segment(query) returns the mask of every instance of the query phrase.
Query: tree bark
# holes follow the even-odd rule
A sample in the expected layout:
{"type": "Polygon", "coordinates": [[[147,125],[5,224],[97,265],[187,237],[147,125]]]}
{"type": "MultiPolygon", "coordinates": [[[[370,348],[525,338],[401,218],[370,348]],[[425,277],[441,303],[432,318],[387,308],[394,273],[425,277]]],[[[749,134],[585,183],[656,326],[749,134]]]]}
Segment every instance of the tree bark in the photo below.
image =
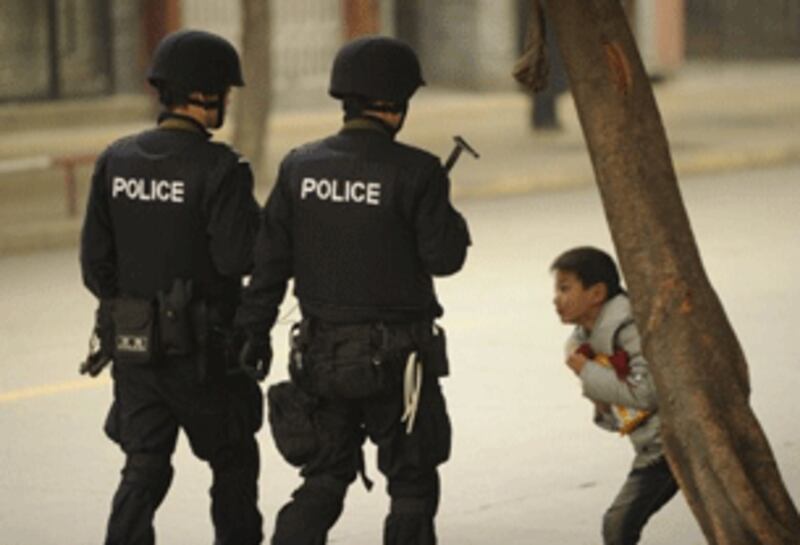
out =
{"type": "Polygon", "coordinates": [[[234,129],[233,144],[251,163],[256,182],[266,179],[266,160],[267,126],[271,92],[270,69],[270,22],[269,3],[262,0],[241,0],[242,56],[242,64],[245,86],[238,91],[234,119],[235,124],[234,129]]]}
{"type": "Polygon", "coordinates": [[[655,99],[619,0],[542,0],[559,43],[616,250],[631,295],[634,313],[660,396],[660,411],[666,455],[682,490],[709,543],[724,545],[784,545],[800,543],[800,517],[784,486],[766,437],[749,404],[750,387],[746,360],[720,302],[705,273],[677,183],[667,140],[655,99]]]}
{"type": "Polygon", "coordinates": [[[350,40],[363,35],[378,33],[380,29],[379,16],[379,6],[377,0],[342,0],[341,4],[343,13],[344,23],[344,34],[345,40],[350,40]]]}

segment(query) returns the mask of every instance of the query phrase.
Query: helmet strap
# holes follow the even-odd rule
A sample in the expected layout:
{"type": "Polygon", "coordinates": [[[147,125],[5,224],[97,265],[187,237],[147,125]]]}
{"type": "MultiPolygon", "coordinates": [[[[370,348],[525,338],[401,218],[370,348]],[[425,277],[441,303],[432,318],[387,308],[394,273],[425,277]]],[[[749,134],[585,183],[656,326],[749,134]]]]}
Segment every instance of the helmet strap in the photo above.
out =
{"type": "Polygon", "coordinates": [[[203,100],[192,98],[188,98],[186,102],[189,104],[195,105],[207,110],[213,109],[220,108],[224,101],[220,99],[218,99],[211,101],[203,100]]]}
{"type": "Polygon", "coordinates": [[[409,102],[376,104],[368,99],[357,96],[348,96],[343,99],[343,106],[345,113],[344,120],[347,121],[358,118],[366,118],[377,122],[393,137],[399,132],[403,125],[405,120],[409,102]],[[383,112],[397,114],[401,114],[401,118],[399,124],[395,126],[388,123],[384,120],[377,116],[371,115],[367,112],[383,112]]]}
{"type": "Polygon", "coordinates": [[[217,109],[218,111],[217,121],[215,125],[211,126],[211,128],[217,129],[223,126],[226,108],[224,95],[220,95],[222,97],[214,100],[202,100],[189,97],[186,102],[193,105],[198,106],[208,111],[209,110],[217,109]]]}

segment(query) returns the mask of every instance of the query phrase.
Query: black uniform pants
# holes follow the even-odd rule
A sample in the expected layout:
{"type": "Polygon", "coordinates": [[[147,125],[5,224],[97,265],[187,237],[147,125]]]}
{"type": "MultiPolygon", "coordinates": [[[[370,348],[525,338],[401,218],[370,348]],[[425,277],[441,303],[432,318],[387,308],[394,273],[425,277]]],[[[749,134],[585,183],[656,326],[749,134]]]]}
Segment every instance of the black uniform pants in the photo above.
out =
{"type": "Polygon", "coordinates": [[[260,387],[244,375],[199,383],[194,360],[172,359],[151,366],[114,365],[114,400],[106,422],[106,434],[121,446],[126,455],[121,481],[114,497],[106,537],[106,545],[149,545],[155,542],[153,518],[170,485],[173,472],[170,459],[175,447],[179,428],[184,430],[195,455],[210,464],[214,476],[210,493],[212,502],[211,511],[216,533],[215,545],[246,545],[262,543],[262,519],[257,506],[257,482],[259,471],[259,453],[254,434],[261,426],[263,405],[260,387]]]}
{"type": "Polygon", "coordinates": [[[281,509],[277,517],[272,545],[320,545],[326,543],[328,532],[341,514],[346,490],[363,466],[362,446],[366,436],[377,445],[379,470],[386,476],[391,503],[390,511],[385,520],[383,542],[387,545],[432,545],[436,543],[434,520],[439,500],[439,479],[437,467],[450,456],[451,430],[444,399],[436,376],[424,376],[415,424],[410,434],[401,419],[404,410],[402,378],[402,367],[396,366],[385,393],[364,399],[351,400],[322,398],[314,411],[314,426],[318,437],[319,449],[302,469],[303,483],[293,494],[292,500],[281,509]]]}

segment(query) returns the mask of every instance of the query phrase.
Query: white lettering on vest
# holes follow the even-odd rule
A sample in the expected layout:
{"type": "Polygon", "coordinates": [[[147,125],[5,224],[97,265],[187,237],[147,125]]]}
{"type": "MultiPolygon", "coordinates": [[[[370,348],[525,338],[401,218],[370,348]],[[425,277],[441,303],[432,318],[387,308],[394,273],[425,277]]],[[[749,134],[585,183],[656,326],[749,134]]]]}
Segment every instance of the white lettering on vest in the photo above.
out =
{"type": "Polygon", "coordinates": [[[183,203],[185,192],[185,182],[182,180],[165,180],[151,179],[147,181],[143,178],[127,178],[116,176],[112,178],[112,199],[123,197],[129,200],[148,202],[153,201],[160,202],[183,203]]]}
{"type": "Polygon", "coordinates": [[[329,200],[331,193],[331,184],[329,180],[322,178],[324,179],[319,180],[316,187],[316,193],[319,199],[324,200],[329,200]]]}
{"type": "Polygon", "coordinates": [[[310,177],[304,177],[300,185],[300,200],[306,200],[310,195],[319,200],[340,203],[355,203],[376,206],[381,204],[381,184],[377,182],[352,181],[348,180],[341,181],[336,179],[331,180],[324,178],[317,179],[310,177]]]}
{"type": "Polygon", "coordinates": [[[352,202],[363,203],[365,200],[365,191],[366,187],[364,183],[365,182],[357,181],[351,185],[350,192],[352,202]]]}
{"type": "Polygon", "coordinates": [[[314,178],[306,177],[301,181],[301,199],[305,199],[307,194],[313,192],[316,186],[316,181],[314,178]]]}

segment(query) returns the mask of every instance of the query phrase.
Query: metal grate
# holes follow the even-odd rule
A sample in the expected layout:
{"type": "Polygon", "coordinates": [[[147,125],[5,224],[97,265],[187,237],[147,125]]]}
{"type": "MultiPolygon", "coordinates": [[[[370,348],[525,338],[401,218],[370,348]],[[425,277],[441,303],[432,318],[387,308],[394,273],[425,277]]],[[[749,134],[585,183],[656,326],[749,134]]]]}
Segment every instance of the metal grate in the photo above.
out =
{"type": "MultiPolygon", "coordinates": [[[[323,99],[332,59],[342,40],[341,3],[337,0],[272,0],[271,5],[273,90],[278,98],[305,93],[316,93],[323,99]]],[[[214,0],[182,0],[182,22],[185,27],[200,28],[219,33],[238,45],[241,41],[240,26],[240,8],[238,2],[214,0]]]]}
{"type": "Polygon", "coordinates": [[[112,87],[109,40],[110,30],[108,3],[102,0],[53,0],[33,2],[26,0],[3,0],[0,11],[0,100],[95,96],[109,92],[112,87]]]}
{"type": "Polygon", "coordinates": [[[767,2],[744,2],[740,0],[690,0],[686,2],[687,24],[687,54],[693,57],[745,58],[784,57],[797,57],[800,53],[800,3],[796,0],[771,0],[767,2]]]}
{"type": "Polygon", "coordinates": [[[50,75],[48,46],[48,29],[46,24],[48,12],[46,3],[26,0],[4,0],[0,6],[0,100],[45,97],[49,94],[49,79],[50,75]]]}

